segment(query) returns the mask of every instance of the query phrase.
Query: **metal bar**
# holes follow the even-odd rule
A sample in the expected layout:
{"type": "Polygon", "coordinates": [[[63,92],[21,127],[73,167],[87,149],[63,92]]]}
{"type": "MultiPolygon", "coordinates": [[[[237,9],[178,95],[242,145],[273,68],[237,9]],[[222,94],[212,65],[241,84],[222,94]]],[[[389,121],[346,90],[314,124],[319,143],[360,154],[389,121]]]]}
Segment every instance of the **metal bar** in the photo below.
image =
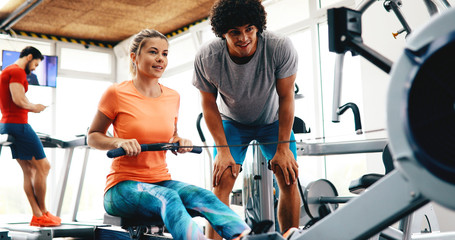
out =
{"type": "Polygon", "coordinates": [[[57,203],[55,213],[56,211],[56,216],[61,216],[61,212],[65,193],[68,179],[69,172],[71,164],[74,148],[69,148],[65,150],[65,158],[63,166],[62,164],[62,169],[59,183],[59,187],[57,189],[58,192],[56,193],[57,203]]]}
{"type": "Polygon", "coordinates": [[[433,233],[426,233],[414,234],[411,239],[414,240],[421,240],[419,239],[426,240],[451,240],[455,239],[455,232],[435,232],[433,233]]]}
{"type": "Polygon", "coordinates": [[[438,13],[438,9],[434,2],[431,0],[423,0],[425,4],[430,15],[430,16],[434,16],[433,15],[438,13]]]}
{"type": "Polygon", "coordinates": [[[440,3],[446,8],[450,8],[451,6],[451,4],[446,0],[439,0],[440,3]]]}
{"type": "Polygon", "coordinates": [[[347,43],[352,50],[354,52],[359,54],[372,63],[382,70],[387,73],[390,73],[391,68],[393,64],[393,62],[384,56],[380,54],[376,51],[359,41],[355,39],[351,39],[351,41],[347,42],[347,43]]]}
{"type": "Polygon", "coordinates": [[[78,189],[76,196],[76,199],[73,211],[72,220],[74,222],[78,221],[77,220],[77,215],[80,203],[81,196],[86,172],[90,148],[88,147],[86,148],[85,149],[84,160],[82,166],[79,182],[78,189]]]}
{"type": "MultiPolygon", "coordinates": [[[[8,30],[16,23],[20,20],[29,12],[39,5],[42,1],[43,0],[38,0],[32,4],[31,5],[31,6],[25,9],[22,13],[18,14],[20,12],[24,9],[20,9],[21,11],[17,11],[20,10],[18,9],[13,13],[4,21],[3,21],[1,26],[0,29],[8,30]]],[[[27,2],[22,5],[26,4],[27,6],[30,5],[31,0],[27,0],[27,2]]],[[[22,6],[23,5],[19,6],[22,7],[22,6]]]]}
{"type": "Polygon", "coordinates": [[[403,232],[395,228],[389,226],[385,229],[381,231],[380,236],[385,239],[396,240],[403,240],[403,232]]]}
{"type": "Polygon", "coordinates": [[[23,3],[10,14],[9,13],[8,17],[1,22],[0,29],[4,29],[4,25],[5,27],[9,21],[10,21],[20,14],[21,12],[32,4],[32,0],[28,0],[23,3]]]}
{"type": "Polygon", "coordinates": [[[375,139],[371,140],[348,141],[344,142],[322,143],[311,143],[297,142],[297,156],[314,156],[331,155],[348,154],[363,153],[378,152],[382,152],[384,148],[388,142],[386,139],[375,139]]]}
{"type": "Polygon", "coordinates": [[[377,0],[363,0],[356,8],[358,11],[363,13],[377,0]]]}
{"type": "Polygon", "coordinates": [[[400,10],[398,4],[394,1],[389,1],[390,6],[393,11],[407,33],[408,35],[412,31],[406,20],[400,10]]]}
{"type": "Polygon", "coordinates": [[[332,113],[332,122],[339,122],[339,118],[338,109],[340,105],[341,98],[342,82],[342,74],[344,59],[345,53],[340,53],[342,54],[337,54],[335,59],[334,80],[333,98],[332,113]]]}
{"type": "Polygon", "coordinates": [[[423,197],[415,186],[406,179],[398,170],[394,170],[369,188],[371,189],[363,193],[336,211],[330,214],[305,231],[300,231],[292,235],[291,240],[347,239],[351,240],[356,239],[367,239],[373,236],[415,210],[429,202],[429,200],[423,197]],[[376,202],[381,202],[381,208],[372,207],[376,202]],[[345,219],[349,219],[349,224],[340,224],[347,220],[345,219]]]}
{"type": "Polygon", "coordinates": [[[263,155],[261,151],[259,146],[256,145],[254,153],[255,153],[255,158],[254,158],[257,162],[259,173],[261,177],[260,184],[261,210],[262,208],[261,215],[262,213],[261,220],[272,220],[274,223],[270,230],[271,232],[275,231],[275,217],[273,197],[273,176],[272,172],[268,168],[268,162],[263,155]]]}
{"type": "MultiPolygon", "coordinates": [[[[319,197],[317,201],[314,202],[325,203],[346,203],[354,198],[352,197],[342,197],[336,196],[338,197],[319,197]]],[[[313,200],[308,200],[308,202],[313,202],[313,200]]]]}

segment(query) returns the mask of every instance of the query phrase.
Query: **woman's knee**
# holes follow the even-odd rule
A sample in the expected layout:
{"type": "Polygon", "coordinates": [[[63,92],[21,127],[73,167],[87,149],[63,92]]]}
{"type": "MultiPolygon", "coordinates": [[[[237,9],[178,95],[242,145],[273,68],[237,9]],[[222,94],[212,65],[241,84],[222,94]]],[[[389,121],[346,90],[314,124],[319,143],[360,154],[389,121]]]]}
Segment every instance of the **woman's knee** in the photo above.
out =
{"type": "Polygon", "coordinates": [[[197,187],[197,190],[195,190],[197,193],[197,199],[208,200],[218,199],[214,193],[213,192],[206,189],[200,188],[197,187]]]}
{"type": "Polygon", "coordinates": [[[181,199],[177,191],[173,190],[174,189],[170,189],[164,194],[165,196],[166,201],[168,204],[175,203],[181,203],[181,199]]]}
{"type": "Polygon", "coordinates": [[[138,196],[142,203],[148,206],[142,206],[151,209],[160,209],[167,208],[171,205],[171,208],[177,208],[181,205],[183,205],[179,194],[176,190],[169,188],[165,188],[153,186],[154,187],[148,188],[149,187],[144,188],[139,191],[140,192],[138,196]]]}

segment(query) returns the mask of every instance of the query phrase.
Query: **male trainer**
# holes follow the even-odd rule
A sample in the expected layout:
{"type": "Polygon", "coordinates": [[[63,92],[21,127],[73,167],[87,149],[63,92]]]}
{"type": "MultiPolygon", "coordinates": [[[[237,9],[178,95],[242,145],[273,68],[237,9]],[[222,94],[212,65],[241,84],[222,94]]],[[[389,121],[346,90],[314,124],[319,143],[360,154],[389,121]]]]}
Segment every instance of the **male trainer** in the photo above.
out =
{"type": "MultiPolygon", "coordinates": [[[[253,140],[263,143],[280,142],[285,143],[260,145],[261,150],[275,174],[280,191],[278,207],[278,219],[282,233],[299,224],[300,202],[297,185],[298,167],[296,160],[296,146],[292,129],[294,117],[294,86],[298,62],[297,52],[288,38],[266,31],[266,12],[260,0],[218,0],[211,9],[210,20],[213,31],[218,38],[200,48],[195,59],[193,84],[200,90],[204,117],[208,128],[212,135],[216,145],[247,145],[253,140]]],[[[247,147],[216,147],[213,175],[214,194],[229,206],[229,196],[245,157],[247,147]]],[[[213,238],[213,232],[209,229],[208,238],[213,238]]]]}

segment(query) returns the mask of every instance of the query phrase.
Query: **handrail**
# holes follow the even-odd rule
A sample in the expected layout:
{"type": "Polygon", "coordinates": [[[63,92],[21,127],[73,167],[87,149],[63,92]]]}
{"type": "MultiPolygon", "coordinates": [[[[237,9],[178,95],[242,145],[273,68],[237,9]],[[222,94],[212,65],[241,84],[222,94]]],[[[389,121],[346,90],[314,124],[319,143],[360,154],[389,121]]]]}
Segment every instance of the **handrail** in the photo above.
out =
{"type": "Polygon", "coordinates": [[[382,152],[389,140],[385,139],[372,139],[370,140],[347,141],[341,142],[315,143],[296,142],[297,148],[297,156],[318,156],[333,155],[350,154],[363,153],[382,152]]]}

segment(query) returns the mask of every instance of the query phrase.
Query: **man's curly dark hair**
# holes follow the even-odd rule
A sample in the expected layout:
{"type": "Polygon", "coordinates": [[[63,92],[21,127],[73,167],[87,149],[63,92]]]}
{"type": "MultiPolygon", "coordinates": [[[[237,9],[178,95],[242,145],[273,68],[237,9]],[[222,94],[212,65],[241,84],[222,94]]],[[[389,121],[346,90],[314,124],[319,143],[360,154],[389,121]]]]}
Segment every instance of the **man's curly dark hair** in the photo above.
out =
{"type": "Polygon", "coordinates": [[[266,13],[264,8],[260,0],[218,0],[213,6],[210,13],[210,18],[212,29],[216,36],[223,38],[222,34],[225,34],[230,29],[248,24],[255,25],[259,33],[262,33],[266,28],[266,13]]]}

